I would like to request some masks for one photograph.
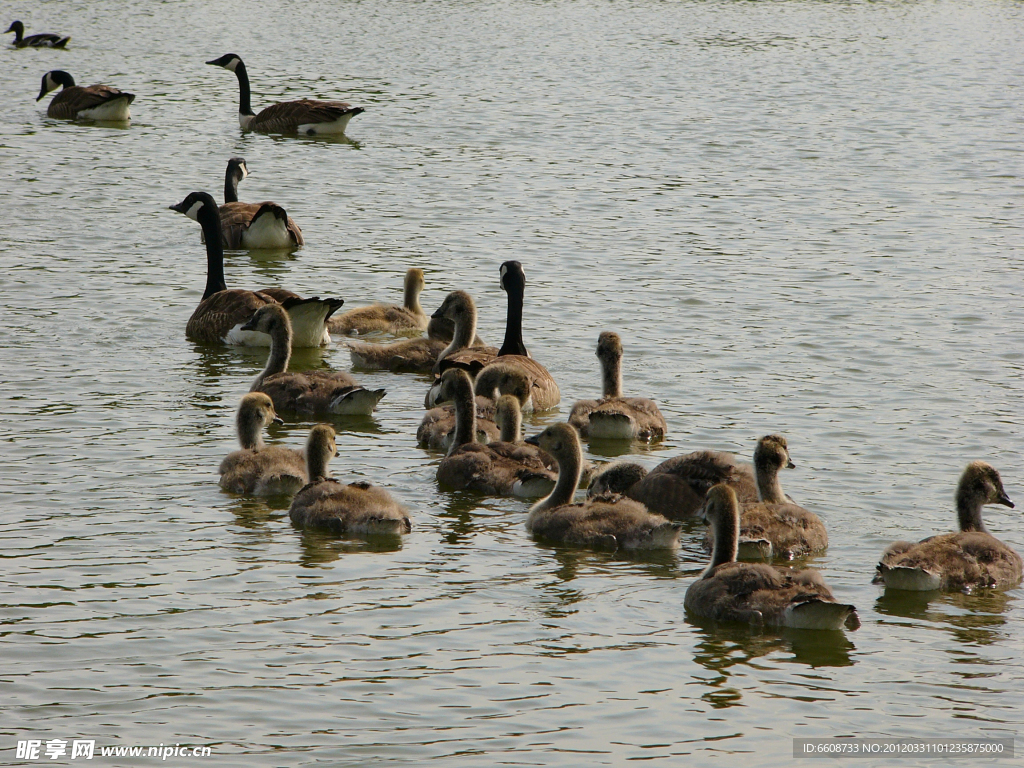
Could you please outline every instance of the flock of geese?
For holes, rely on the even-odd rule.
[[[599,334],[596,351],[602,376],[602,397],[576,401],[567,420],[523,441],[522,414],[549,411],[561,402],[560,388],[548,370],[531,356],[522,338],[526,279],[521,263],[509,260],[500,266],[500,285],[508,297],[503,345],[487,347],[477,334],[477,307],[469,293],[454,289],[429,317],[420,303],[425,274],[415,267],[405,274],[403,305],[377,304],[339,313],[343,299],[300,296],[283,288],[231,289],[224,282],[224,248],[296,248],[305,242],[298,226],[275,202],[239,203],[236,186],[249,174],[244,158],[231,158],[226,168],[223,206],[205,192],[193,192],[171,208],[199,223],[207,255],[207,280],[202,299],[186,324],[185,335],[196,343],[268,347],[267,363],[240,401],[236,419],[240,447],[221,461],[220,485],[233,494],[292,495],[289,515],[295,526],[323,529],[347,536],[402,535],[412,530],[409,514],[385,489],[366,482],[344,483],[330,476],[329,462],[337,453],[335,429],[321,422],[310,431],[304,450],[265,445],[262,432],[283,413],[318,419],[373,413],[386,392],[364,388],[352,375],[341,371],[289,369],[292,348],[330,345],[332,335],[388,334],[398,338],[387,345],[350,340],[346,343],[355,367],[434,374],[417,437],[420,446],[446,451],[436,470],[441,488],[534,499],[525,528],[536,538],[573,546],[610,550],[677,549],[685,520],[702,519],[709,525],[702,545],[711,554],[708,568],[685,591],[685,608],[694,615],[718,620],[813,629],[855,628],[860,625],[854,606],[838,602],[818,572],[771,563],[823,551],[829,540],[823,520],[785,495],[780,470],[794,467],[785,437],[771,433],[758,441],[749,465],[724,452],[704,450],[668,459],[650,471],[633,462],[614,462],[598,470],[582,456],[581,438],[646,442],[662,438],[669,428],[654,400],[623,395],[621,338],[611,330]],[[897,541],[883,551],[874,580],[890,588],[909,590],[963,590],[1012,587],[1022,580],[1022,557],[987,531],[980,515],[985,504],[1013,506],[994,467],[977,460],[964,469],[955,494],[959,531],[931,537],[917,543]],[[240,56],[227,54],[206,63],[234,71],[239,85],[239,123],[244,130],[303,135],[343,133],[350,119],[364,110],[343,102],[304,100],[273,104],[257,114],[251,109],[249,77]],[[106,85],[76,86],[70,74],[54,69],[43,76],[39,99],[61,86],[46,113],[53,118],[125,121],[134,95]],[[69,39],[55,34],[23,36],[23,24],[14,21],[15,46],[63,47]],[[576,501],[580,486],[587,488],[586,499]]]

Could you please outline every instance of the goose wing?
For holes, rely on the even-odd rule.
[[[276,132],[293,132],[301,125],[334,122],[348,115],[360,114],[364,110],[344,102],[302,99],[297,101],[282,102],[266,107],[249,124],[249,129]]]

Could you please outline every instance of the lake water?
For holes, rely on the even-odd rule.
[[[1024,271],[1022,264],[1024,9],[1019,2],[553,2],[65,3],[36,1],[0,19],[73,36],[67,51],[2,50],[0,286],[0,442],[2,446],[0,762],[13,765],[17,740],[95,739],[98,745],[211,745],[217,766],[455,765],[779,764],[791,760],[793,737],[1012,737],[1024,726],[1024,591],[936,596],[886,594],[869,581],[886,544],[954,528],[953,487],[968,460],[996,465],[1018,509],[986,508],[992,533],[1023,551]],[[500,343],[505,315],[498,264],[519,258],[528,272],[525,342],[561,383],[562,409],[527,422],[531,433],[599,391],[595,343],[602,329],[622,334],[626,391],[657,398],[672,430],[664,443],[635,450],[644,465],[708,446],[749,456],[759,435],[785,433],[797,468],[783,474],[786,492],[826,520],[832,547],[813,560],[842,600],[858,606],[864,626],[850,633],[765,632],[696,624],[683,615],[683,591],[704,566],[699,525],[686,528],[680,553],[633,558],[539,545],[525,534],[526,503],[439,492],[433,477],[439,456],[415,446],[425,377],[361,372],[363,382],[389,390],[373,419],[340,421],[336,476],[382,483],[410,508],[415,529],[397,547],[295,531],[285,505],[234,497],[217,488],[217,463],[235,447],[234,408],[265,360],[263,351],[199,348],[184,339],[184,325],[205,287],[205,259],[197,225],[166,209],[197,188],[220,196],[228,157],[248,159],[241,199],[279,201],[303,228],[308,245],[293,255],[230,253],[228,286],[283,285],[301,293],[343,296],[347,307],[399,299],[405,269],[424,267],[428,312],[456,287],[475,294],[485,340]],[[252,76],[255,109],[284,98],[340,98],[365,107],[342,142],[242,134],[233,75],[203,63],[229,51],[242,55]],[[55,122],[35,100],[42,74],[53,67],[137,93],[130,128]],[[348,353],[340,345],[296,355],[296,365],[349,369]],[[271,429],[271,441],[300,447],[310,421]],[[151,764],[144,760],[102,758],[103,765]]]

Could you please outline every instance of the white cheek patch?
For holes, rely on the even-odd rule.
[[[238,59],[233,59],[223,67],[233,72],[235,71],[237,67],[240,60]]]
[[[47,92],[51,91],[57,88],[58,86],[50,73],[47,73],[46,78],[46,88]]]
[[[500,280],[502,284],[504,284],[505,278],[508,271],[508,266],[502,265],[500,269]]]
[[[186,211],[186,215],[190,218],[194,220],[198,220],[198,212],[204,205],[202,201],[197,201]]]
[[[247,167],[244,163],[240,165],[240,167],[242,174],[242,179],[246,178],[249,174],[248,169],[247,171]]]

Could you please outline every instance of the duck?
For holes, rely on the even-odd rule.
[[[56,119],[86,119],[99,121],[120,122],[128,121],[130,117],[129,105],[136,99],[134,94],[122,91],[115,87],[101,84],[86,86],[77,86],[73,78],[68,72],[61,70],[51,70],[42,76],[41,90],[36,100],[38,102],[50,92],[59,87],[63,88],[51,101],[47,109],[47,116]]]
[[[255,392],[244,395],[241,399],[236,418],[237,433],[241,449],[233,452],[223,459],[219,468],[221,488],[235,493],[263,496],[294,494],[308,482],[305,458],[302,451],[279,446],[265,446],[262,437],[262,430],[271,422],[284,423],[277,415],[271,400],[266,394]]]
[[[598,549],[627,550],[678,549],[681,525],[649,510],[642,504],[618,494],[608,494],[586,499],[582,504],[573,501],[582,473],[582,449],[579,436],[574,427],[567,423],[555,423],[526,441],[553,455],[558,465],[558,481],[550,494],[531,508],[526,521],[527,531],[535,537],[559,543]]]
[[[667,430],[667,424],[656,403],[650,399],[637,397],[625,398],[622,394],[621,362],[623,354],[623,347],[619,334],[605,330],[599,336],[596,354],[600,362],[602,374],[602,398],[598,400],[579,400],[573,406],[567,422],[574,426],[582,438],[609,439],[637,439],[647,442],[664,437]]]
[[[826,526],[818,516],[795,503],[783,492],[779,475],[780,469],[796,467],[790,458],[786,437],[776,434],[769,434],[760,439],[754,452],[753,463],[759,501],[741,504],[738,559],[765,559],[778,558],[789,559],[825,550],[829,546]],[[713,546],[713,528],[709,528],[703,542],[704,550],[711,553]]]
[[[708,490],[716,484],[725,482],[734,488],[743,502],[755,502],[759,499],[751,465],[738,462],[731,453],[711,450],[701,450],[666,460],[648,472],[640,465],[628,462],[615,462],[605,467],[592,479],[590,487],[593,495],[608,492],[620,493],[644,504],[648,509],[674,520],[691,519],[699,514]]]
[[[267,334],[271,340],[267,365],[251,385],[250,392],[262,392],[270,396],[276,410],[321,416],[330,414],[349,415],[370,415],[387,392],[383,389],[369,390],[359,385],[353,377],[344,372],[319,370],[303,372],[291,372],[287,370],[290,359],[292,330],[288,312],[282,304],[268,303],[258,308],[242,329]]]
[[[497,496],[537,497],[548,493],[555,483],[554,463],[549,456],[547,464],[535,446],[514,444],[497,441],[484,445],[476,442],[476,409],[471,380],[465,371],[456,368],[445,371],[441,378],[441,395],[455,404],[456,426],[447,454],[438,465],[437,480],[441,486],[453,490],[470,490]]]
[[[24,24],[20,21],[15,19],[5,33],[15,32],[15,38],[11,45],[17,48],[31,47],[36,48],[58,48],[63,49],[70,40],[70,36],[63,36],[51,33],[40,33],[24,36]]]
[[[243,203],[238,201],[237,184],[249,175],[246,160],[240,157],[229,158],[225,177],[224,204],[219,207],[223,247],[230,249],[294,249],[304,245],[304,239],[300,228],[281,206],[269,201],[258,203]]]
[[[358,335],[375,332],[388,333],[394,335],[424,332],[428,327],[429,319],[420,303],[420,296],[425,286],[425,279],[423,270],[419,268],[411,268],[406,271],[404,282],[404,294],[403,305],[379,304],[352,309],[333,317],[329,326],[331,332],[335,334]]]
[[[955,499],[960,532],[936,535],[915,543],[900,541],[892,543],[882,554],[873,582],[895,589],[919,591],[937,590],[970,592],[978,588],[1010,589],[1020,583],[1022,576],[1022,558],[1016,551],[989,533],[982,520],[982,507],[987,504],[998,504],[1011,508],[1015,506],[1006,493],[999,473],[993,466],[983,461],[973,461],[967,465],[959,480]]]
[[[311,136],[343,134],[351,118],[364,112],[364,108],[352,106],[345,102],[302,99],[297,101],[279,102],[266,107],[257,114],[253,112],[250,102],[250,85],[246,68],[241,58],[237,54],[230,53],[206,62],[207,65],[219,66],[235,73],[239,86],[239,121],[241,129],[266,133],[294,134]]]
[[[694,616],[720,621],[740,622],[760,626],[781,626],[802,629],[832,630],[855,629],[861,624],[854,605],[838,603],[818,571],[811,569],[797,569],[760,563],[745,563],[736,561],[740,524],[740,508],[736,493],[731,486],[721,483],[709,489],[703,509],[705,521],[714,528],[714,546],[709,565],[700,577],[688,586],[684,599],[685,610]]]
[[[326,346],[331,343],[326,321],[345,303],[341,298],[302,298],[290,291],[278,288],[269,288],[258,291],[227,289],[224,278],[224,257],[219,210],[211,195],[204,192],[192,192],[182,202],[168,207],[199,222],[203,229],[207,256],[207,283],[202,299],[186,325],[186,337],[198,343],[252,346],[270,346],[270,338],[265,334],[248,332],[241,329],[259,307],[272,303],[279,303],[285,306],[291,317],[293,346],[302,348]]]
[[[329,424],[318,424],[311,429],[306,446],[307,472],[311,481],[294,495],[289,511],[289,518],[295,526],[310,529],[320,529],[343,535],[401,535],[411,531],[411,520],[406,510],[384,489],[364,481],[344,484],[328,475],[328,465],[331,458],[336,455],[336,432]]]

